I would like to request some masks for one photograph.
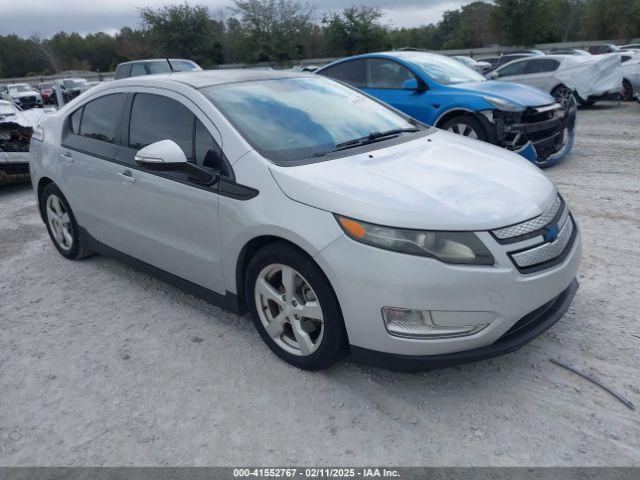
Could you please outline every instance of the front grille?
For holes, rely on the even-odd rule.
[[[538,238],[541,242],[524,248],[519,248],[515,245],[507,254],[518,270],[522,273],[532,273],[552,266],[562,261],[573,244],[577,231],[574,221],[562,198],[558,195],[552,204],[539,216],[524,222],[514,225],[494,230],[491,232],[495,239],[501,244],[516,244],[531,238]]]
[[[572,219],[567,217],[564,224],[560,227],[560,231],[555,241],[549,242],[530,249],[510,254],[511,258],[518,267],[523,268],[530,267],[544,263],[559,257],[564,251],[573,236],[574,226]]]

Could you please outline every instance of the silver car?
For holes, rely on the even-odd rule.
[[[580,257],[580,232],[565,202],[551,182],[532,164],[508,150],[423,125],[352,88],[323,77],[297,72],[223,70],[148,76],[120,80],[97,86],[42,120],[32,136],[31,179],[42,216],[57,251],[72,260],[97,252],[111,255],[237,313],[249,311],[262,338],[280,358],[303,369],[325,369],[348,351],[355,360],[394,369],[419,370],[472,361],[516,350],[558,321],[571,302],[577,289],[576,275]]]

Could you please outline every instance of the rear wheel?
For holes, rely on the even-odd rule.
[[[265,342],[276,355],[285,361],[299,368],[309,370],[320,370],[328,367],[340,359],[346,350],[346,335],[338,302],[331,286],[324,274],[310,257],[285,243],[278,242],[266,246],[254,255],[247,268],[245,287],[245,298],[256,328]]]
[[[628,80],[624,79],[623,82],[623,89],[622,100],[625,101],[629,101],[633,100],[633,94],[634,94],[632,85],[631,84]]]
[[[65,257],[69,259],[81,259],[93,253],[86,246],[80,237],[78,226],[72,211],[66,199],[59,189],[53,183],[49,183],[44,189],[41,196],[40,203],[43,213],[44,220],[51,239],[57,250]]]
[[[441,128],[444,130],[463,135],[470,138],[486,141],[488,137],[482,124],[479,120],[470,115],[458,115],[446,121]]]

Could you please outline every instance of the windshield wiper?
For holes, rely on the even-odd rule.
[[[381,132],[372,132],[366,136],[336,144],[335,149],[336,151],[368,144],[390,137],[394,137],[398,136],[402,133],[407,133],[420,131],[420,128],[416,127],[411,127],[407,128],[402,128],[389,130]]]

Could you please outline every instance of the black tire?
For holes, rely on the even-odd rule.
[[[634,96],[633,88],[631,84],[628,80],[624,79],[623,82],[623,89],[622,100],[626,102],[627,101],[632,101]]]
[[[454,133],[461,134],[465,136],[470,136],[469,130],[474,131],[478,140],[484,141],[488,141],[488,136],[486,131],[480,120],[471,115],[458,115],[449,119],[439,127],[443,130],[451,131]],[[458,126],[465,126],[462,128]]]
[[[89,256],[93,254],[91,250],[87,248],[85,241],[80,235],[78,225],[69,203],[56,185],[50,182],[42,191],[40,199],[40,206],[46,227],[52,242],[60,254],[68,259],[75,260],[81,259]],[[49,219],[49,213],[47,207],[48,201],[51,196],[57,197],[68,215],[72,241],[70,248],[66,249],[61,245],[54,234]]]
[[[247,306],[257,330],[264,341],[278,357],[288,363],[301,369],[313,371],[328,368],[343,357],[347,350],[347,337],[338,300],[329,281],[319,267],[310,257],[300,250],[284,242],[275,242],[267,245],[254,254],[248,264],[245,276],[244,292]],[[292,268],[302,275],[314,292],[322,310],[324,325],[324,333],[315,351],[309,355],[303,356],[290,353],[276,343],[268,333],[259,316],[255,292],[255,288],[258,277],[262,271],[272,265],[282,265]]]

